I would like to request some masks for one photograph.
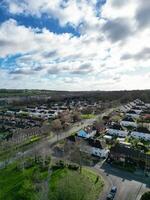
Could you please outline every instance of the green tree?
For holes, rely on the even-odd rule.
[[[144,193],[141,198],[141,200],[150,200],[150,191],[149,191],[145,193]]]

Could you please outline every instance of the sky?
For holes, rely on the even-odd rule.
[[[67,90],[73,91],[82,90],[121,90],[144,89],[150,89],[150,0],[56,0],[0,0],[0,88],[19,89],[36,89]]]

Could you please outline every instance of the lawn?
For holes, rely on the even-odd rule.
[[[82,114],[81,117],[81,119],[91,119],[95,117],[95,115],[93,114]]]
[[[94,172],[88,169],[84,168],[83,167],[82,172],[80,175],[79,171],[71,170],[70,170],[66,168],[62,169],[59,169],[53,172],[51,178],[50,186],[49,199],[57,200],[61,199],[62,200],[81,200],[79,199],[86,200],[97,200],[103,188],[104,184],[104,183],[100,176],[99,176]]]
[[[7,168],[3,169],[0,170],[0,200],[38,200],[38,198],[36,190],[36,184],[42,182],[45,178],[47,175],[47,171],[42,171],[38,164],[35,164],[33,161],[33,165],[30,167],[23,170],[20,166],[21,166],[21,162],[15,162],[15,163],[8,165]]]
[[[7,168],[0,170],[0,200],[39,200],[41,196],[43,196],[46,192],[48,196],[46,199],[57,200],[92,200],[97,200],[98,197],[103,188],[104,184],[103,180],[99,175],[92,171],[86,168],[82,168],[82,173],[80,173],[78,169],[73,169],[66,167],[52,171],[50,178],[48,178],[48,166],[49,160],[47,157],[47,161],[43,168],[43,162],[41,158],[36,161],[32,157],[26,161],[24,167],[22,167],[23,162],[21,161],[16,162],[7,166]],[[47,187],[44,186],[47,181]]]

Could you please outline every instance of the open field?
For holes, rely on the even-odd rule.
[[[0,200],[7,200],[39,200],[41,197],[41,195],[47,195],[46,199],[53,199],[59,200],[61,195],[61,199],[68,200],[68,199],[73,200],[78,200],[82,198],[82,200],[91,200],[89,199],[97,200],[103,188],[104,183],[101,177],[96,173],[88,169],[83,168],[80,174],[79,169],[70,169],[67,167],[65,167],[49,172],[49,159],[48,157],[44,165],[42,158],[36,158],[37,160],[33,158],[29,158],[29,159],[18,161],[14,163],[7,166],[7,168],[0,170]]]
[[[97,200],[103,188],[104,184],[104,183],[101,177],[94,172],[88,169],[84,168],[82,169],[82,173],[81,173],[78,171],[73,171],[65,168],[63,169],[56,170],[53,174],[52,172],[51,181],[51,188],[50,197],[54,197],[49,199],[60,199],[60,197],[63,194],[63,198],[62,196],[61,198],[64,200],[68,200],[68,199],[72,200],[76,200],[80,199],[85,200],[91,200],[89,199]]]

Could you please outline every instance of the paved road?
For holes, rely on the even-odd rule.
[[[140,200],[141,195],[146,191],[150,189],[148,184],[148,181],[150,185],[150,180],[145,180],[148,178],[142,178],[137,175],[136,175],[115,169],[110,166],[106,164],[101,165],[97,164],[94,169],[95,170],[99,173],[101,174],[105,181],[105,185],[104,190],[99,200],[105,200],[110,190],[113,185],[117,186],[118,190],[116,196],[114,200]],[[62,132],[60,136],[57,138],[56,134],[52,139],[45,138],[39,142],[39,143],[32,146],[27,150],[25,152],[19,151],[14,157],[9,159],[9,163],[10,163],[22,157],[23,156],[27,156],[33,154],[36,146],[36,150],[40,150],[47,145],[49,146],[49,147],[55,143],[59,140],[61,140],[67,137],[74,132],[78,131],[78,130],[87,125],[89,125],[93,123],[93,121],[100,117],[107,114],[113,110],[109,109],[108,111],[100,115],[95,118],[87,120],[84,120],[83,124],[79,123],[75,124],[69,131]],[[5,163],[4,162],[0,162],[0,168],[4,168],[3,167]]]
[[[150,190],[150,179],[147,178],[137,174],[134,174],[117,169],[116,169],[105,163],[101,167],[100,165],[96,165],[95,168],[104,178],[106,181],[106,187],[100,198],[100,200],[105,200],[110,190],[113,185],[117,186],[117,193],[114,200],[140,200],[142,194],[147,191]]]
[[[11,163],[23,157],[25,157],[33,154],[34,151],[42,150],[45,146],[51,147],[51,146],[59,141],[64,139],[73,133],[76,132],[85,126],[92,124],[96,119],[101,118],[102,118],[102,116],[106,115],[112,111],[114,109],[112,108],[104,112],[99,115],[98,114],[95,118],[84,120],[81,122],[74,124],[72,128],[67,131],[61,132],[58,137],[56,134],[51,138],[49,139],[48,137],[43,139],[37,143],[36,143],[29,147],[29,149],[25,151],[24,152],[20,150],[12,157],[7,160],[0,162],[0,169],[1,169],[6,166],[6,165]]]

